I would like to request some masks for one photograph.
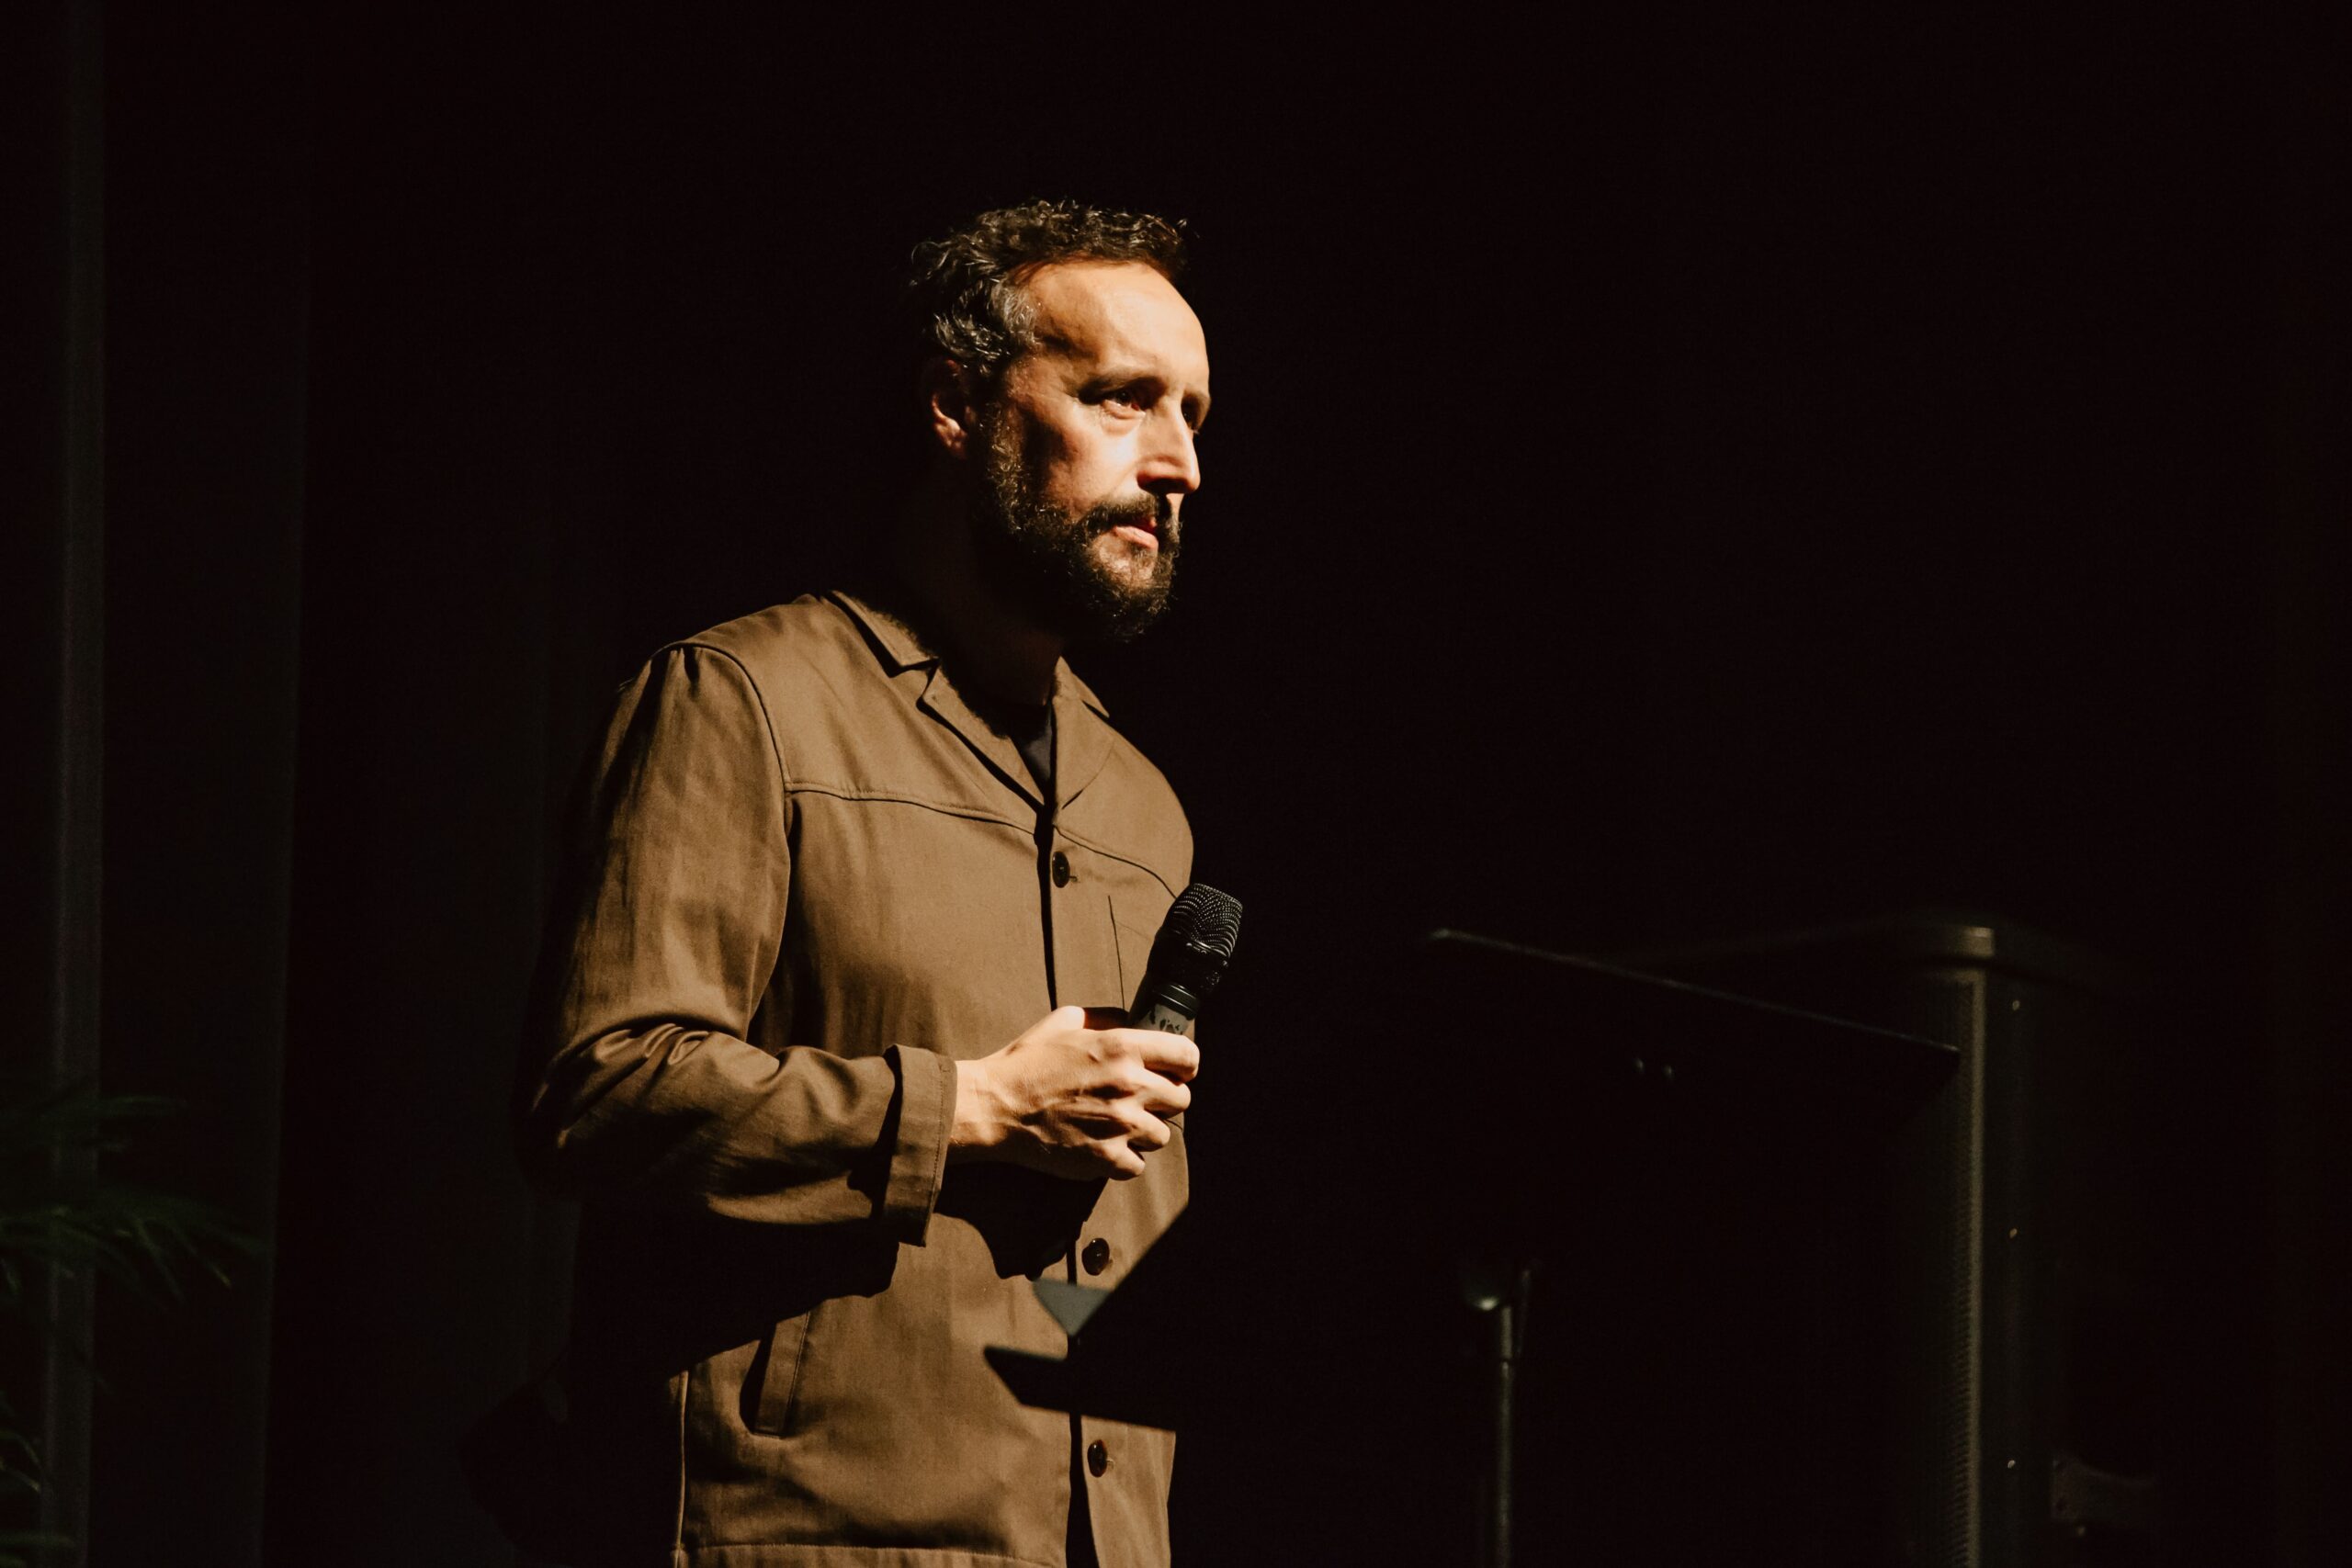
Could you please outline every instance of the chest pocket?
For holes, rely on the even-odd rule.
[[[1147,971],[1155,931],[1138,929],[1120,918],[1115,900],[1113,907],[1113,932],[1120,977],[1122,1008],[1131,1006]]]
[[[1056,855],[1057,1003],[1125,1010],[1130,1008],[1147,974],[1152,945],[1173,899],[1158,878],[1131,862],[1066,841]]]
[[[1114,875],[1117,863],[1073,843],[1057,850],[1052,861],[1054,919],[1056,1004],[1123,1010],[1129,1007],[1143,974],[1143,954],[1148,953],[1148,942],[1140,953],[1130,953],[1131,933],[1120,930],[1120,897]]]

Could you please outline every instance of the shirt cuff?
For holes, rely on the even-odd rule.
[[[941,1186],[955,1109],[957,1080],[956,1062],[943,1054],[896,1044],[888,1052],[899,1077],[899,1099],[894,1141],[881,1208],[884,1225],[903,1241],[921,1246]]]

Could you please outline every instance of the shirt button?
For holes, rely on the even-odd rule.
[[[1087,1462],[1091,1473],[1097,1477],[1103,1475],[1110,1466],[1111,1461],[1105,1443],[1098,1439],[1091,1443],[1087,1450]]]
[[[1106,1239],[1097,1237],[1088,1243],[1081,1255],[1081,1261],[1085,1269],[1089,1274],[1099,1275],[1108,1268],[1111,1260],[1111,1248]]]
[[[1056,886],[1066,886],[1071,879],[1070,863],[1065,852],[1056,851],[1052,856],[1050,865],[1052,881]]]

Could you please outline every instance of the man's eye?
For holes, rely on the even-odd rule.
[[[1141,411],[1148,406],[1148,400],[1144,393],[1135,389],[1122,389],[1109,393],[1105,400],[1120,406]]]

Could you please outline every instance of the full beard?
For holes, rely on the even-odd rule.
[[[1074,513],[1039,494],[1023,454],[999,420],[989,437],[985,465],[971,504],[971,531],[978,570],[989,589],[1035,623],[1072,642],[1125,642],[1134,639],[1162,615],[1170,602],[1180,539],[1173,506],[1167,498],[1144,493]],[[1156,526],[1157,549],[1117,538],[1111,532],[1122,524]]]

